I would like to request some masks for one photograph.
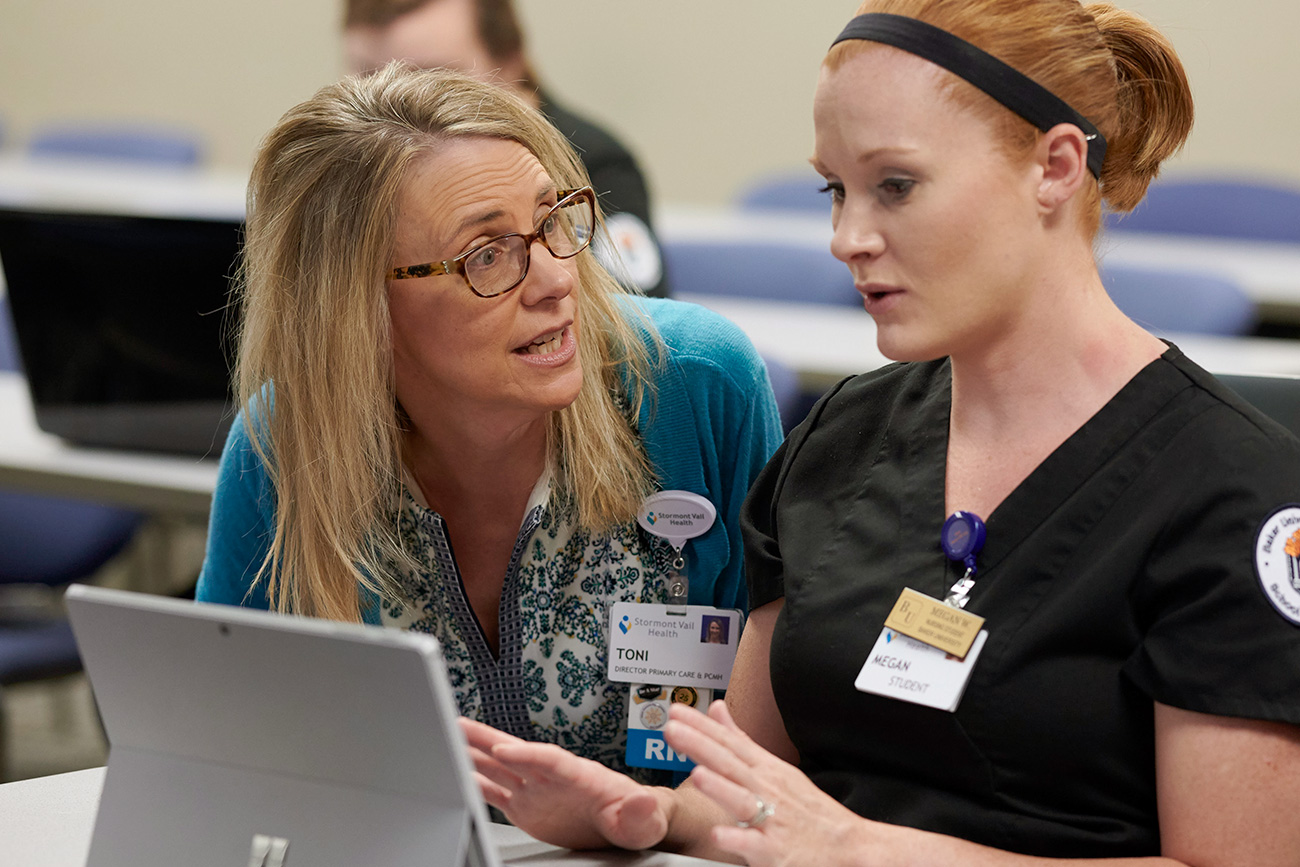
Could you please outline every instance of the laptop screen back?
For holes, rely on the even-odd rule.
[[[410,865],[500,863],[486,833],[487,813],[477,789],[437,642],[431,636],[76,585],[67,594],[69,614],[110,743],[109,761],[88,867],[125,867],[129,864],[246,865],[259,845],[280,840],[290,852],[284,865],[399,867]]]
[[[27,376],[38,426],[79,444],[217,455],[232,417],[229,383],[235,316],[230,304],[231,279],[237,266],[241,234],[240,220],[98,213],[46,208],[0,208],[0,256],[22,367]]]

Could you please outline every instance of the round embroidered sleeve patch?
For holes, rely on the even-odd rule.
[[[618,212],[607,216],[605,222],[612,248],[607,244],[600,243],[600,238],[595,246],[597,258],[617,278],[624,276],[643,290],[653,288],[663,276],[663,267],[659,249],[647,225],[632,213]]]
[[[1300,626],[1300,505],[1288,504],[1278,508],[1263,521],[1258,531],[1255,546],[1255,570],[1263,592],[1275,609],[1290,622]]]

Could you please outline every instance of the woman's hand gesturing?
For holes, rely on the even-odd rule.
[[[690,777],[694,787],[732,817],[735,824],[713,826],[710,840],[714,846],[754,867],[773,867],[777,865],[814,865],[826,867],[843,863],[861,864],[869,843],[871,825],[824,793],[796,767],[762,748],[736,725],[723,701],[711,703],[707,715],[675,705],[664,735],[674,750],[690,756],[697,764]]]
[[[667,830],[669,799],[621,774],[590,760],[573,755],[559,746],[527,742],[478,722],[461,718],[460,724],[468,740],[484,801],[502,811],[512,823],[540,840],[573,849],[598,848],[612,845],[630,849],[646,849],[662,841]]]

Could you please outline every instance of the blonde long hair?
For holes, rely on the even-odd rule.
[[[919,19],[949,32],[981,48],[1042,85],[1096,125],[1109,143],[1099,184],[1089,185],[1081,217],[1088,235],[1095,235],[1100,225],[1102,199],[1115,212],[1129,211],[1140,202],[1163,161],[1178,151],[1190,133],[1194,115],[1191,89],[1173,45],[1146,19],[1108,3],[1083,4],[1073,0],[865,0],[857,13],[885,12]],[[956,104],[971,108],[994,123],[1005,151],[1012,157],[1029,155],[1040,134],[1033,126],[958,77],[948,76],[949,93]],[[858,51],[872,50],[873,43],[850,41],[838,44],[827,54],[826,66],[833,70]]]
[[[396,399],[385,273],[390,268],[400,191],[410,165],[452,137],[481,136],[513,140],[533,153],[560,189],[587,185],[587,174],[567,141],[542,116],[503,88],[444,70],[418,71],[394,62],[372,76],[345,78],[287,112],[262,141],[250,180],[244,257],[240,283],[242,313],[236,381],[252,446],[267,468],[275,494],[275,533],[258,574],[275,609],[343,620],[359,620],[362,588],[381,595],[396,595],[385,564],[408,561],[396,533],[401,497],[402,416]],[[625,293],[587,251],[577,257],[583,384],[573,405],[551,414],[547,443],[558,490],[573,500],[580,525],[598,531],[632,518],[655,479],[634,425],[649,368],[660,361],[650,325],[618,298]]]

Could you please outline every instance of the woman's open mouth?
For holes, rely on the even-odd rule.
[[[558,351],[562,345],[565,329],[561,329],[547,335],[543,335],[521,349],[517,350],[530,355],[545,355]]]

